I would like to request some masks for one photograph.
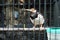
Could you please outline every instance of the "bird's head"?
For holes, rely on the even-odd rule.
[[[35,8],[31,8],[30,10],[30,14],[33,15],[36,13],[36,9]]]
[[[36,10],[37,12],[37,10],[33,8],[31,8],[31,10],[30,14],[32,19],[35,19],[37,16]]]
[[[33,13],[37,11],[36,10],[35,8],[31,8],[31,12]]]

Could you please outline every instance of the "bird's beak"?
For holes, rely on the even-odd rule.
[[[32,11],[31,9],[32,14],[33,13],[37,12],[35,11],[37,10]]]

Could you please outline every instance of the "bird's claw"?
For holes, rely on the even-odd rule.
[[[40,30],[44,30],[44,27],[40,27]]]
[[[35,27],[33,27],[33,31],[35,31]]]

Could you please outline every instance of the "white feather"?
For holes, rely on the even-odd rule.
[[[33,24],[38,25],[45,23],[44,22],[44,17],[40,14],[38,14],[38,17],[32,20],[30,17],[30,19]]]

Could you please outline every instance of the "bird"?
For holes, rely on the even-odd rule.
[[[36,26],[36,25],[40,25],[40,29],[44,28],[43,25],[45,21],[44,17],[41,13],[37,12],[38,11],[34,8],[30,8],[32,9],[25,9],[26,11],[30,11],[30,19],[33,24],[34,24],[33,28],[37,27]]]

